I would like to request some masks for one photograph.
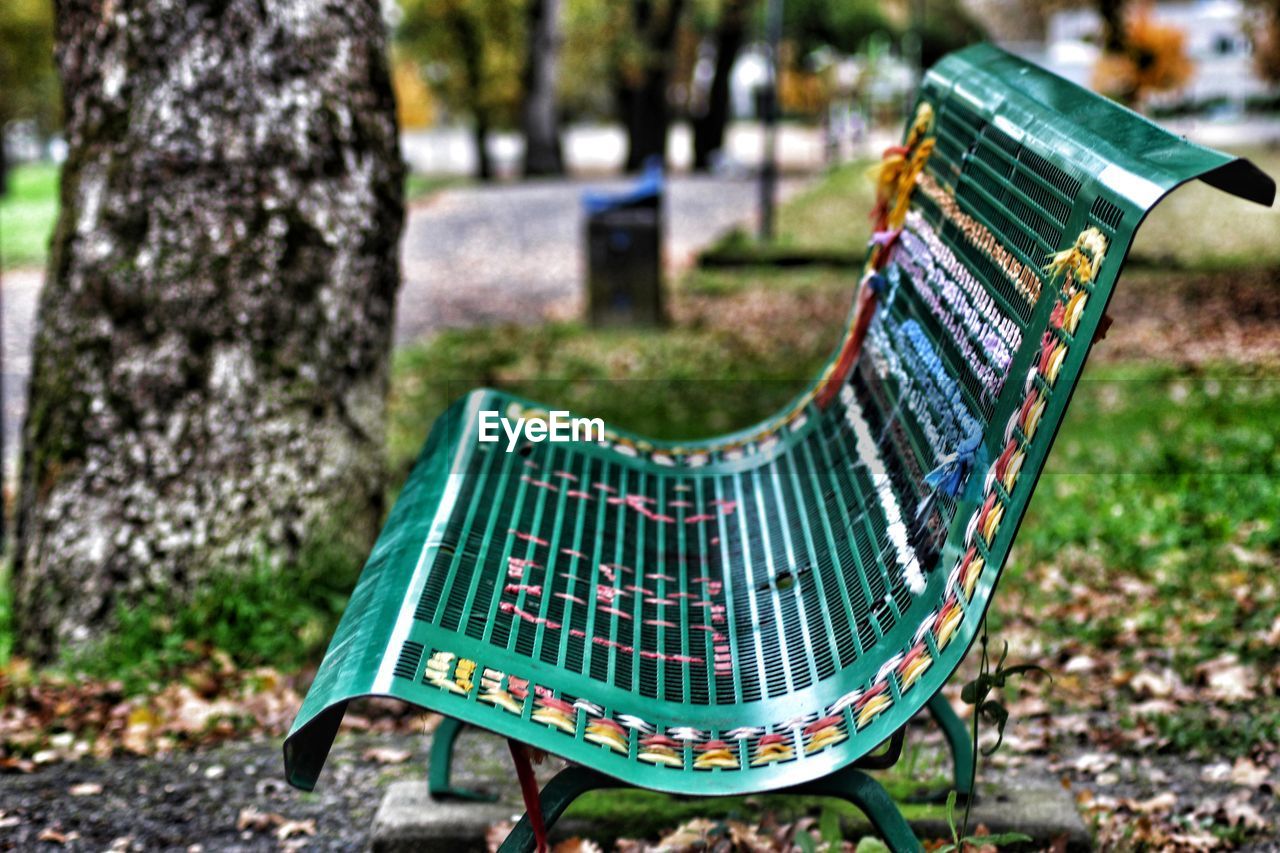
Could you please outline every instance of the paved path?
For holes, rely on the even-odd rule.
[[[508,322],[536,322],[554,314],[565,316],[578,309],[582,286],[582,248],[581,193],[588,188],[619,189],[628,181],[547,181],[449,189],[410,209],[402,247],[403,280],[395,335],[398,344],[414,341],[443,329]],[[669,269],[687,265],[696,251],[736,224],[754,222],[758,184],[746,177],[677,176],[670,181],[667,204],[666,259]],[[3,273],[4,395],[4,457],[8,473],[12,474],[25,401],[36,303],[43,276],[41,270],[20,270]],[[781,185],[783,198],[804,183],[790,178]]]
[[[397,341],[403,344],[441,329],[507,322],[535,322],[551,314],[567,315],[579,309],[583,277],[583,229],[580,196],[588,188],[618,189],[627,186],[625,181],[543,181],[446,190],[411,211],[402,250],[404,281],[397,323]],[[686,266],[697,251],[735,224],[754,222],[758,185],[747,178],[677,177],[670,182],[667,201],[666,260],[669,269]],[[801,183],[790,179],[782,184],[784,197]]]

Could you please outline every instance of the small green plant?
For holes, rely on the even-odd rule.
[[[984,717],[997,727],[998,738],[995,744],[980,753],[985,756],[993,755],[1003,743],[1003,736],[1010,714],[999,698],[990,698],[993,692],[1003,689],[1011,678],[1037,672],[1048,675],[1044,668],[1036,664],[1026,663],[1006,666],[1009,645],[1006,641],[993,670],[990,666],[988,651],[989,638],[984,620],[983,630],[980,636],[981,650],[981,663],[979,675],[962,687],[961,700],[975,706],[974,725],[974,748],[977,753],[977,725],[979,717]]]
[[[1037,672],[1048,675],[1047,670],[1036,664],[1027,663],[1007,665],[1008,643],[1005,642],[1001,653],[993,668],[989,652],[989,637],[987,621],[984,617],[979,637],[980,647],[979,673],[975,678],[963,686],[961,693],[962,701],[973,706],[971,737],[974,760],[969,789],[975,791],[979,756],[993,756],[1003,743],[1004,732],[1009,719],[1009,712],[999,692],[1009,685],[1010,679]],[[942,850],[962,850],[964,844],[974,841],[968,834],[973,796],[966,799],[962,829],[958,830],[954,820],[954,807],[957,795],[954,790],[949,793],[947,804],[947,817],[952,836],[952,846]],[[996,726],[998,738],[989,749],[979,749],[980,726],[983,719]],[[1007,833],[996,836],[983,836],[981,843],[997,846],[1032,840],[1017,833]]]
[[[949,793],[946,805],[946,818],[952,836],[951,841],[935,849],[935,853],[961,853],[969,844],[977,847],[988,846],[999,847],[1012,844],[1029,843],[1034,839],[1022,833],[1013,832],[990,835],[967,835],[968,809],[966,805],[965,826],[963,831],[957,828],[955,817],[955,808],[958,794],[954,790]]]

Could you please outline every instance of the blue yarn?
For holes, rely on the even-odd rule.
[[[940,493],[949,497],[958,496],[982,446],[982,432],[974,426],[955,451],[942,459],[939,465],[929,472],[924,479],[926,484]]]
[[[956,379],[948,373],[939,354],[925,332],[915,320],[909,319],[899,325],[897,332],[900,341],[898,350],[913,363],[911,372],[916,380],[922,382],[933,402],[947,413],[947,431],[954,429],[961,435],[969,435],[979,426],[964,404],[960,387]]]

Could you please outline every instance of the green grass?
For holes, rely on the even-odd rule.
[[[1250,266],[1273,266],[1280,261],[1280,205],[1267,208],[1233,197],[1197,180],[1175,192],[1156,207],[1138,233],[1131,255],[1132,262],[1168,268],[1219,270]],[[1233,152],[1249,158],[1261,169],[1273,177],[1280,177],[1280,148],[1249,148]]]
[[[778,241],[781,245],[810,250],[844,250],[863,247],[871,235],[870,212],[874,204],[874,184],[870,172],[872,162],[856,161],[833,169],[823,180],[790,200],[779,212],[777,221]]]
[[[49,240],[57,217],[58,167],[52,164],[39,163],[19,165],[8,173],[8,193],[0,199],[0,268],[9,269],[43,264],[47,254]]]
[[[0,564],[0,668],[4,667],[8,662],[12,654],[13,638],[12,613],[12,592],[10,580],[9,560],[2,560]]]
[[[1208,699],[1144,714],[1144,726],[1177,754],[1244,756],[1260,744],[1280,742],[1280,699],[1264,683],[1275,662],[1275,645],[1266,639],[1280,621],[1280,590],[1275,573],[1280,551],[1280,375],[1234,365],[1196,373],[1159,365],[1130,363],[1090,370],[1080,385],[1018,537],[992,611],[991,626],[998,636],[1006,631],[1037,649],[1037,659],[1052,669],[1080,653],[1105,662],[1117,678],[1170,667],[1188,690],[1197,690],[1202,664],[1228,654],[1255,674],[1251,698],[1227,704]],[[1137,724],[1129,709],[1137,697],[1103,680],[1065,676],[1048,693],[1069,708],[1104,701],[1122,723]]]
[[[1213,271],[1246,267],[1275,266],[1280,260],[1280,206],[1265,208],[1229,195],[1196,180],[1172,194],[1154,209],[1140,231],[1131,254],[1131,263],[1168,269]],[[743,230],[732,231],[704,254],[745,262],[771,263],[779,256],[811,255],[816,259],[847,263],[860,257],[870,233],[869,212],[874,202],[874,187],[870,175],[871,161],[861,161],[837,167],[828,176],[791,200],[779,211],[776,242],[765,246]],[[1280,176],[1280,149],[1254,147],[1232,152],[1248,158],[1271,176]]]
[[[1191,375],[1156,365],[1133,365],[1092,371],[1081,383],[1012,554],[1008,584],[1022,601],[1021,611],[1037,613],[1036,629],[1050,638],[1082,640],[1096,647],[1162,648],[1187,681],[1193,680],[1195,664],[1224,652],[1238,653],[1242,661],[1270,665],[1275,651],[1260,640],[1280,613],[1280,593],[1273,576],[1280,554],[1280,377],[1223,369],[1220,375]],[[1103,595],[1087,621],[1077,619],[1081,585]]]
[[[246,573],[219,573],[207,580],[189,603],[176,608],[171,595],[155,594],[136,606],[116,608],[116,632],[104,641],[67,657],[64,669],[97,677],[120,680],[127,694],[148,692],[196,667],[206,666],[218,657],[240,670],[266,665],[289,672],[319,659],[329,641],[357,579],[361,562],[349,550],[329,542],[317,542],[304,552],[290,571],[290,584],[280,583],[281,569],[264,559]]]
[[[824,821],[834,818],[844,839],[856,839],[875,833],[867,817],[853,804],[840,800],[803,796],[770,794],[747,797],[726,797],[683,799],[641,789],[621,789],[587,793],[573,803],[565,813],[566,819],[582,821],[603,829],[605,833],[631,837],[656,838],[686,822],[699,818],[714,821],[740,821],[749,825],[758,825],[763,814],[772,814],[779,823],[790,823],[806,816],[823,816]],[[937,825],[945,820],[944,806],[906,803],[899,806],[909,821],[927,820]]]
[[[871,162],[858,161],[834,168],[820,181],[802,191],[780,208],[777,216],[775,241],[768,245],[760,244],[754,236],[740,229],[733,230],[703,254],[711,260],[718,256],[743,262],[756,258],[762,263],[769,263],[780,255],[787,257],[811,257],[816,260],[839,264],[857,263],[871,234],[869,213],[874,203],[874,186],[870,174]]]
[[[594,330],[572,323],[445,332],[427,344],[400,348],[394,360],[389,449],[394,469],[403,471],[416,455],[428,427],[450,402],[476,386],[496,386],[603,420],[615,426],[670,440],[706,437],[748,425],[775,412],[799,392],[829,356],[842,321],[850,287],[847,273],[806,271],[755,274],[748,285],[727,283],[726,273],[699,275],[689,284],[690,290],[755,290],[715,323],[699,315],[688,324],[657,333],[649,330]],[[792,306],[792,316],[805,327],[778,335],[775,304]],[[802,317],[794,312],[795,304],[828,306],[820,318]]]
[[[411,204],[425,200],[443,190],[468,184],[469,179],[463,177],[446,175],[427,175],[410,171],[406,176],[405,183],[405,197],[407,202]]]

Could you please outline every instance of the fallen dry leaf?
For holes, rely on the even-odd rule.
[[[275,836],[279,841],[284,841],[299,835],[312,836],[316,835],[316,827],[314,818],[303,820],[282,820],[275,832]]]
[[[1250,801],[1252,792],[1245,790],[1238,790],[1220,800],[1208,799],[1200,803],[1192,813],[1192,817],[1224,823],[1233,827],[1238,826],[1250,831],[1258,831],[1268,828],[1268,824],[1259,811]]]
[[[683,824],[659,841],[656,849],[662,851],[683,850],[695,846],[706,847],[707,836],[715,829],[716,823],[706,819],[693,819]]]
[[[1202,768],[1200,774],[1200,779],[1205,782],[1216,783],[1224,783],[1228,781],[1232,778],[1232,765],[1224,761],[1208,765]]]
[[[101,794],[103,789],[101,784],[89,782],[85,782],[71,786],[68,790],[68,794],[74,797],[93,796]]]
[[[1269,773],[1268,768],[1261,766],[1242,756],[1236,760],[1231,769],[1229,778],[1233,784],[1250,788],[1258,788],[1268,781]]]
[[[1177,795],[1172,792],[1166,792],[1144,800],[1125,799],[1121,802],[1131,811],[1140,814],[1159,814],[1171,812],[1177,806]]]
[[[1070,764],[1076,771],[1081,773],[1095,775],[1108,769],[1117,763],[1117,758],[1113,755],[1094,752],[1081,754]]]
[[[774,846],[769,839],[760,836],[756,827],[749,824],[737,821],[731,821],[728,825],[729,836],[734,845],[735,849],[751,851],[766,851],[773,850]]]
[[[1257,673],[1252,667],[1239,663],[1237,656],[1229,653],[1196,666],[1196,675],[1204,681],[1206,695],[1216,702],[1229,703],[1246,701],[1256,697]]]
[[[1174,696],[1185,697],[1188,693],[1187,689],[1172,669],[1166,668],[1158,672],[1144,670],[1136,674],[1129,682],[1129,687],[1139,698],[1162,699],[1167,699]]]
[[[47,827],[38,834],[37,841],[48,842],[60,845],[64,845],[79,839],[80,836],[78,832],[64,833],[53,827]]]
[[[381,764],[398,764],[406,762],[412,755],[411,750],[386,747],[372,747],[365,750],[362,756],[363,760]]]
[[[284,822],[283,816],[275,813],[268,813],[260,811],[253,807],[245,807],[240,810],[236,825],[238,831],[244,831],[248,830],[258,832],[266,831]]]

